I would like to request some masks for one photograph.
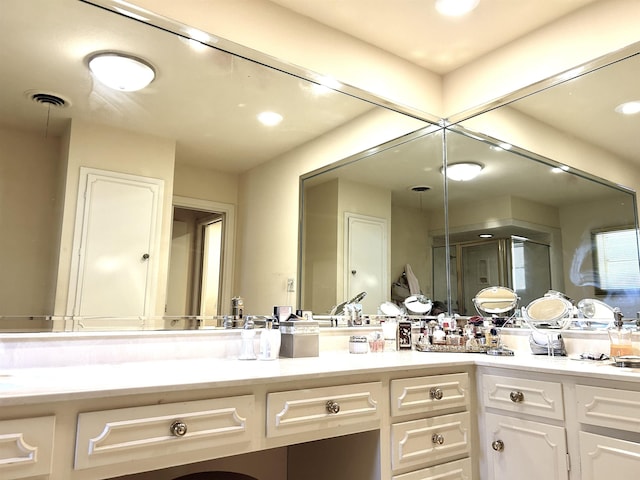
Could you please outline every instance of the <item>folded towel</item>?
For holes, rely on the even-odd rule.
[[[422,293],[420,289],[419,282],[417,278],[413,272],[411,266],[407,263],[405,267],[405,272],[407,281],[411,295],[416,295]]]

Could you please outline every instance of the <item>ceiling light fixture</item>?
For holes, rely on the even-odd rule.
[[[477,7],[479,0],[436,0],[435,5],[436,10],[442,15],[455,17],[462,16],[470,12]]]
[[[631,102],[626,102],[619,105],[615,108],[615,112],[627,115],[631,115],[635,114],[640,113],[640,101],[629,101]]]
[[[112,89],[131,92],[141,90],[150,84],[155,78],[155,71],[153,67],[142,59],[129,55],[111,52],[95,54],[89,60],[89,67],[94,76],[102,83]]]
[[[489,233],[481,233],[483,234],[479,234],[478,237],[483,238],[492,238],[493,236],[493,234]]]
[[[481,164],[473,162],[462,162],[458,163],[453,163],[446,166],[446,175],[448,179],[456,181],[468,181],[476,178],[484,167]]]
[[[283,120],[283,116],[275,112],[270,111],[266,111],[261,113],[257,116],[258,120],[265,126],[274,126],[279,124]]]

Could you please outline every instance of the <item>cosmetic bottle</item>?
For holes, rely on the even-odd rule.
[[[260,347],[259,360],[274,360],[278,358],[281,344],[281,333],[277,324],[274,325],[273,319],[266,319],[265,326],[260,335]]]
[[[631,337],[632,331],[623,325],[622,315],[617,307],[614,311],[615,318],[612,326],[608,330],[610,342],[610,356],[613,358],[633,354],[633,350]]]

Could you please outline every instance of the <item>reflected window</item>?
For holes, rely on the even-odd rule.
[[[632,228],[624,228],[592,232],[594,251],[594,262],[597,281],[596,294],[607,294],[632,289],[637,289],[640,284],[640,274],[637,253],[638,238],[636,230]]]

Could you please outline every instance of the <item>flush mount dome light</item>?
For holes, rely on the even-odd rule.
[[[478,176],[483,168],[483,165],[473,162],[462,162],[458,163],[453,163],[446,166],[446,174],[447,178],[456,181],[468,181],[473,179]]]
[[[442,15],[455,17],[464,15],[470,12],[477,7],[479,0],[436,0],[435,5],[437,11]]]
[[[135,91],[143,89],[153,81],[155,77],[155,71],[151,65],[139,58],[123,54],[110,52],[97,54],[93,56],[89,59],[89,67],[91,71],[100,82],[113,89],[121,91]]]

